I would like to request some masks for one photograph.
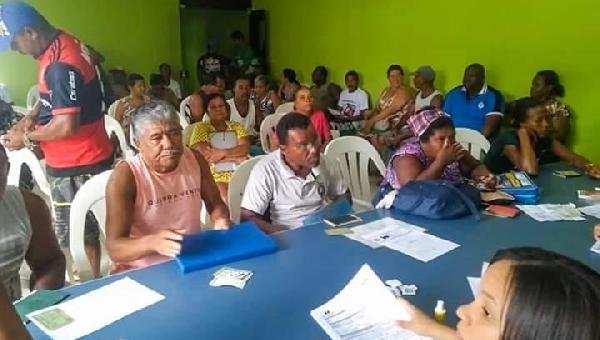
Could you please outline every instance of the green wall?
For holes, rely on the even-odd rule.
[[[196,74],[196,63],[198,58],[207,51],[207,43],[210,38],[216,38],[219,42],[219,52],[224,55],[228,56],[232,56],[232,46],[229,36],[232,31],[240,30],[248,37],[249,22],[247,12],[241,11],[210,10],[194,8],[183,8],[181,11],[181,37],[183,49],[183,58],[184,68],[189,71],[190,75],[187,88],[188,92],[198,88],[199,86]]]
[[[140,73],[147,77],[151,72],[156,72],[159,64],[164,61],[172,64],[177,75],[181,65],[181,54],[179,4],[178,0],[62,0],[29,0],[53,25],[70,33],[99,50],[106,58],[104,65],[106,69],[118,66],[130,72]],[[8,86],[14,99],[18,104],[23,105],[29,88],[36,83],[37,65],[30,56],[22,56],[15,52],[0,53],[0,81]]]
[[[537,70],[554,69],[558,71],[567,90],[565,100],[576,112],[573,141],[575,150],[600,162],[600,150],[594,137],[600,126],[600,117],[595,99],[600,92],[600,43],[600,4],[595,0],[549,1],[539,0],[506,0],[501,3],[476,0],[447,1],[383,0],[372,1],[352,0],[304,0],[300,1],[254,0],[254,8],[268,10],[271,63],[278,79],[283,67],[294,67],[299,73],[302,82],[310,82],[310,73],[316,64],[328,66],[333,81],[343,84],[344,72],[355,68],[363,77],[363,86],[374,100],[386,84],[385,70],[389,64],[398,63],[411,71],[424,64],[432,65],[438,72],[437,86],[446,91],[461,82],[464,67],[471,62],[480,62],[486,66],[488,83],[503,91],[508,100],[528,94],[532,77]]]

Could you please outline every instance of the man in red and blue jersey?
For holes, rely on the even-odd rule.
[[[3,138],[4,144],[11,150],[32,146],[38,143],[45,157],[47,173],[51,187],[55,216],[54,229],[62,249],[69,249],[69,215],[71,202],[75,194],[84,183],[94,175],[111,168],[113,161],[113,148],[105,131],[101,87],[92,58],[84,44],[76,38],[54,27],[34,8],[24,2],[12,1],[0,4],[0,51],[11,49],[34,57],[39,62],[38,86],[41,99],[31,113],[8,132]],[[100,255],[97,224],[91,215],[88,215],[85,228],[86,251],[95,275],[98,275]]]

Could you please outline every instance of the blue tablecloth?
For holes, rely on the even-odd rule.
[[[235,268],[252,270],[254,275],[243,290],[227,287],[212,287],[208,284],[216,267],[183,275],[174,261],[124,274],[166,296],[165,300],[127,317],[87,337],[105,339],[323,339],[327,336],[310,317],[309,311],[333,297],[348,281],[364,262],[370,264],[383,280],[398,279],[407,284],[416,284],[419,288],[416,296],[408,299],[427,312],[433,312],[436,299],[445,300],[450,325],[457,321],[453,311],[461,304],[468,303],[473,299],[465,276],[479,276],[482,262],[487,260],[500,248],[526,245],[543,247],[578,259],[600,272],[600,256],[589,251],[593,243],[592,228],[597,219],[590,218],[585,222],[564,222],[538,223],[524,214],[512,220],[485,216],[478,223],[471,217],[446,221],[434,221],[379,210],[360,214],[367,222],[389,215],[426,228],[430,233],[457,243],[462,246],[426,264],[398,252],[383,248],[374,250],[344,237],[328,237],[323,231],[323,225],[313,225],[273,236],[282,249],[278,253],[231,264]],[[564,203],[576,201],[576,189],[593,188],[596,183],[584,177],[564,179],[551,175],[552,170],[567,168],[560,165],[546,166],[536,182],[543,188],[542,203]],[[122,277],[118,275],[67,288],[73,298]],[[36,327],[30,324],[28,328],[34,338],[48,338]]]

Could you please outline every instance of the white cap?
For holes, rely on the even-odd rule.
[[[435,310],[444,311],[445,311],[444,302],[443,300],[437,300],[437,304],[436,305]]]

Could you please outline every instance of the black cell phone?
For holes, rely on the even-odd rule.
[[[324,219],[325,223],[332,227],[336,227],[351,224],[353,223],[362,221],[362,219],[361,218],[357,216],[352,214],[347,214],[349,215],[345,215],[328,218]]]

